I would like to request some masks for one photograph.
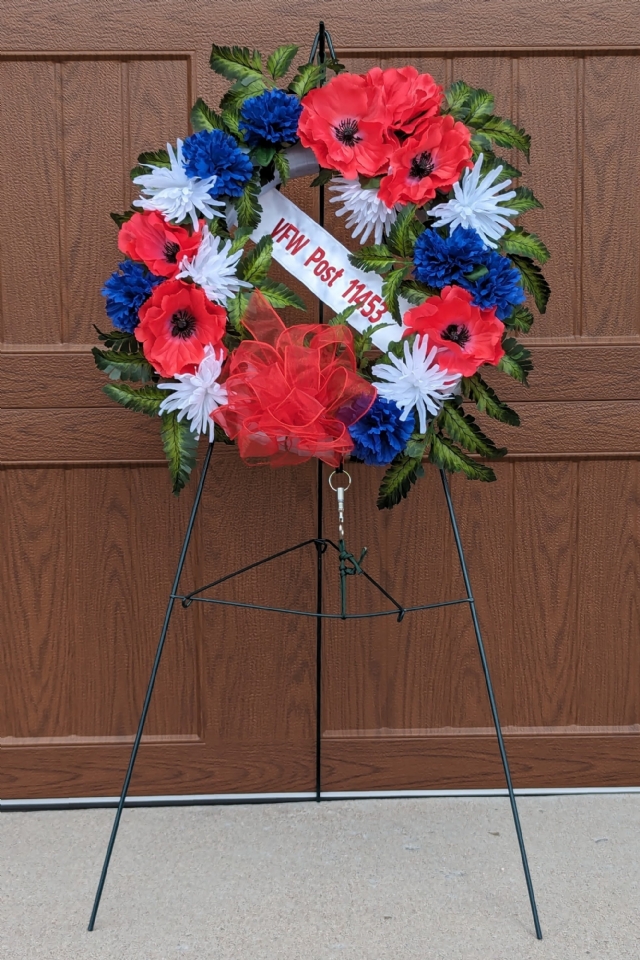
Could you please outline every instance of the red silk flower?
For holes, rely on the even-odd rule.
[[[182,227],[167,223],[158,211],[142,213],[136,213],[121,226],[118,237],[118,246],[123,253],[134,260],[142,261],[155,275],[173,278],[179,271],[179,265],[183,257],[193,257],[200,243],[201,233],[191,233]]]
[[[409,309],[404,316],[405,336],[416,333],[422,336],[427,335],[430,343],[439,346],[436,362],[442,369],[465,376],[472,376],[483,363],[497,365],[504,353],[501,343],[505,325],[495,316],[495,308],[483,309],[472,304],[472,294],[459,286],[448,286],[443,288],[440,295],[429,297],[422,305]]]
[[[210,414],[231,439],[237,439],[240,454],[244,460],[259,464],[270,463],[272,467],[301,463],[315,456],[335,468],[354,446],[348,428],[367,412],[377,396],[375,387],[357,374],[351,331],[346,326],[300,325],[286,328],[278,315],[259,292],[254,292],[242,322],[255,339],[242,341],[231,355],[226,382],[228,401]]]
[[[302,145],[312,149],[321,167],[338,170],[345,178],[355,179],[359,173],[371,177],[386,172],[390,147],[388,132],[390,116],[384,102],[382,89],[368,83],[363,75],[339,74],[324,86],[310,91],[302,101],[303,108],[298,127],[298,132]]]
[[[223,308],[210,302],[199,287],[176,280],[167,280],[154,288],[150,297],[139,310],[140,321],[135,330],[135,337],[142,343],[145,357],[162,377],[169,378],[183,373],[192,372],[204,357],[204,347],[209,344],[218,349],[225,333],[227,314]]]
[[[382,179],[378,195],[389,208],[397,202],[423,204],[435,196],[436,190],[447,191],[458,181],[464,167],[472,167],[469,128],[449,115],[432,117],[416,134],[405,141],[391,156],[389,175]]]
[[[364,76],[371,86],[382,89],[390,118],[390,133],[399,133],[404,138],[414,134],[430,118],[439,113],[443,90],[430,74],[420,74],[414,66],[406,66],[398,69],[392,68],[383,70],[376,66]]]

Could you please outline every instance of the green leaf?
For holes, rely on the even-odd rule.
[[[482,176],[498,167],[502,167],[501,173],[497,177],[494,182],[496,184],[504,181],[508,179],[515,179],[522,175],[521,171],[502,158],[491,151],[483,151]]]
[[[321,85],[325,76],[325,70],[323,64],[305,64],[297,68],[298,72],[288,87],[288,91],[295,94],[301,99],[312,89]]]
[[[516,306],[509,317],[504,320],[505,327],[524,333],[528,333],[534,321],[534,317],[528,309],[522,306]]]
[[[191,111],[190,118],[192,127],[196,131],[211,131],[215,129],[224,129],[224,125],[221,117],[216,114],[200,97],[194,105]]]
[[[120,383],[111,383],[103,385],[103,392],[109,397],[124,407],[151,417],[158,415],[160,405],[167,395],[154,384],[135,389],[126,384]]]
[[[466,413],[456,402],[451,400],[445,402],[438,419],[438,424],[444,429],[451,439],[472,453],[476,453],[487,458],[495,458],[503,456],[507,453],[506,448],[497,448],[494,442],[482,432],[471,414]]]
[[[196,453],[199,436],[191,432],[188,421],[184,420],[179,422],[177,418],[178,414],[175,410],[174,412],[162,414],[161,435],[164,449],[167,459],[173,487],[173,494],[178,495],[188,481],[192,470],[196,463]]]
[[[110,215],[111,219],[115,222],[118,227],[120,227],[125,223],[129,221],[134,215],[137,212],[131,208],[123,213],[119,213],[113,212]]]
[[[330,58],[325,61],[325,65],[327,69],[331,70],[337,74],[345,71],[346,69],[345,65],[338,60],[334,58]]]
[[[517,254],[532,259],[536,259],[542,264],[546,263],[550,255],[548,249],[540,238],[535,234],[526,232],[521,226],[514,229],[504,234],[500,241],[500,249],[508,254]]]
[[[237,139],[241,139],[241,135],[239,127],[240,117],[239,108],[232,105],[225,107],[221,115],[221,118],[225,129],[229,134]]]
[[[520,426],[520,419],[518,414],[499,399],[491,387],[483,381],[478,372],[472,378],[463,377],[461,381],[461,390],[463,395],[473,400],[480,411],[499,421],[512,426]]]
[[[399,290],[403,280],[407,277],[412,268],[412,265],[408,265],[400,269],[395,270],[386,275],[383,281],[382,289],[382,293],[387,306],[393,317],[397,322],[401,322],[401,318],[398,298],[399,294]]]
[[[541,314],[545,314],[547,303],[551,293],[549,285],[543,275],[539,266],[529,259],[518,255],[513,254],[509,257],[518,268],[522,276],[522,283],[525,290],[533,296],[537,307]]]
[[[481,126],[482,133],[489,137],[492,141],[502,147],[519,149],[529,159],[530,144],[531,138],[523,129],[515,126],[512,121],[495,116],[490,116]]]
[[[468,273],[464,274],[465,278],[470,281],[474,281],[484,276],[489,272],[487,266],[481,264],[473,270]]]
[[[227,113],[237,114],[245,100],[260,95],[265,91],[266,87],[262,79],[251,79],[249,82],[241,81],[236,82],[225,94],[220,103],[223,123],[228,127],[227,118]],[[234,128],[233,135],[238,136],[236,128],[239,117],[234,116],[231,123]]]
[[[266,279],[272,261],[273,239],[272,235],[265,235],[258,242],[238,263],[237,274],[238,278],[246,281],[255,285]]]
[[[242,289],[232,298],[227,299],[226,307],[229,320],[238,335],[243,339],[246,335],[246,331],[241,322],[248,305],[252,291],[247,291],[246,289]]]
[[[279,175],[282,184],[285,184],[289,178],[290,174],[290,165],[287,156],[283,153],[276,153],[274,158],[275,168]]]
[[[368,177],[362,174],[358,174],[358,178],[360,185],[362,189],[378,190],[380,186],[381,182],[381,176],[372,177]]]
[[[470,141],[470,145],[474,155],[475,160],[480,153],[484,154],[491,152],[492,144],[491,140],[486,136],[479,132],[475,131],[472,136]]]
[[[358,308],[357,304],[349,306],[344,310],[337,314],[329,320],[329,325],[337,326],[340,325],[347,325],[349,319]]]
[[[316,177],[311,183],[310,187],[315,187],[322,186],[331,180],[335,172],[335,171],[327,169],[321,169],[319,173]]]
[[[392,462],[387,470],[381,483],[377,503],[378,509],[390,509],[407,496],[412,486],[424,473],[420,458],[412,458],[402,454]]]
[[[388,244],[390,249],[399,256],[405,258],[409,258],[413,256],[413,250],[417,234],[414,225],[416,223],[415,216],[416,206],[413,204],[407,204],[398,214],[397,218],[390,230],[388,234]]]
[[[292,45],[283,45],[278,48],[268,57],[267,64],[267,70],[272,78],[276,80],[284,76],[288,71],[294,58],[299,50],[298,46]]]
[[[254,174],[251,180],[247,183],[241,196],[235,200],[235,206],[238,216],[238,222],[240,227],[250,227],[252,230],[256,228],[260,222],[262,210],[258,200],[258,196],[260,191],[260,185],[258,177]]]
[[[142,152],[138,157],[137,165],[131,170],[130,175],[132,179],[138,176],[150,173],[149,172],[148,166],[167,167],[168,169],[171,165],[168,152],[165,148],[157,151]]]
[[[349,261],[356,267],[364,271],[369,272],[386,273],[395,263],[395,259],[388,246],[384,244],[373,245],[361,247],[359,251],[349,255]]]
[[[516,196],[508,201],[505,201],[505,206],[511,209],[517,210],[520,214],[536,208],[543,208],[543,204],[537,199],[529,188],[522,186],[515,189]]]
[[[258,78],[262,79],[262,64],[260,55],[258,51],[251,51],[247,48],[220,46],[213,44],[210,59],[210,66],[214,71],[228,79],[237,80]]]
[[[125,352],[117,352],[113,350],[103,351],[93,346],[92,352],[97,368],[108,375],[111,380],[127,380],[133,382],[149,382],[152,378],[154,372],[152,367],[141,353],[132,354]]]
[[[252,150],[250,155],[253,163],[258,166],[265,167],[269,165],[274,159],[276,151],[275,145],[259,145]]]
[[[108,350],[112,350],[117,353],[141,354],[141,347],[140,343],[133,334],[114,329],[104,334],[98,327],[94,325],[99,340],[103,342]]]
[[[246,244],[253,231],[250,227],[242,227],[235,230],[229,252],[230,255],[245,247]]]
[[[454,116],[457,120],[466,118],[468,112],[467,105],[473,90],[464,81],[458,80],[453,83],[445,92],[445,96],[448,108],[447,112]]]
[[[473,127],[482,125],[493,112],[494,108],[494,97],[487,91],[483,89],[473,89],[466,102],[467,111],[466,124]]]
[[[475,479],[487,482],[497,480],[494,471],[486,465],[473,460],[468,456],[449,439],[441,435],[433,434],[429,455],[430,460],[442,469],[452,472],[462,472],[469,479]]]
[[[430,433],[429,431],[426,435],[416,434],[412,435],[405,448],[404,454],[410,458],[422,460],[426,452],[426,448],[430,441]]]
[[[505,354],[501,359],[498,365],[498,368],[513,378],[528,386],[528,375],[533,369],[533,364],[531,360],[531,352],[527,349],[514,338],[504,337],[502,344]]]
[[[440,291],[418,281],[411,279],[403,282],[400,287],[399,293],[413,305],[421,305],[425,300],[431,296],[438,295]]]
[[[282,309],[287,307],[291,307],[305,311],[306,309],[304,302],[297,294],[288,288],[285,284],[276,282],[268,278],[260,281],[257,285],[266,300],[276,309]]]

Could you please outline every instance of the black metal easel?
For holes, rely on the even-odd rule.
[[[322,732],[321,719],[322,621],[328,619],[352,620],[394,616],[399,623],[409,613],[468,603],[474,628],[507,787],[537,938],[543,939],[513,785],[494,693],[471,585],[446,473],[441,468],[440,475],[463,578],[466,595],[459,599],[408,607],[403,606],[361,567],[359,562],[346,549],[342,538],[338,544],[323,536],[322,520],[323,504],[323,487],[322,464],[318,462],[318,520],[316,536],[257,561],[186,594],[178,593],[180,581],[214,448],[213,442],[208,446],[187,527],[133,746],[117,808],[88,927],[93,931],[122,814],[125,804],[160,664],[174,605],[179,600],[186,609],[194,602],[207,603],[315,618],[317,626],[316,641],[316,780],[315,802],[322,800],[321,763]],[[317,605],[315,611],[305,611],[204,597],[203,593],[250,570],[312,545],[317,550]],[[360,613],[348,613],[346,603],[346,577],[350,574],[362,575],[392,604],[394,608]],[[323,557],[330,547],[339,554],[341,583],[341,613],[326,613],[322,608]],[[317,57],[319,62],[325,62],[325,41],[331,54],[335,56],[330,36],[321,22],[312,47],[310,63]],[[324,218],[324,206],[321,186],[320,226]],[[320,304],[320,322],[322,322],[322,304]]]

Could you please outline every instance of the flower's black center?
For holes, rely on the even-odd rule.
[[[471,335],[467,327],[462,324],[450,324],[441,332],[441,340],[449,341],[458,344],[462,349],[467,344],[471,337]]]
[[[163,252],[165,260],[169,263],[175,264],[177,260],[177,255],[180,249],[179,243],[167,241],[164,246]]]
[[[338,125],[334,127],[334,133],[337,140],[349,147],[353,147],[361,141],[362,137],[357,136],[358,130],[358,122],[354,119],[345,119],[340,121]]]
[[[194,316],[187,310],[179,310],[171,316],[172,332],[172,336],[184,339],[190,338],[195,329],[196,322]]]
[[[416,179],[422,179],[433,172],[435,165],[430,152],[425,151],[413,158],[409,173],[409,177]]]

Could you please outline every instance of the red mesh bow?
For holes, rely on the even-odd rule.
[[[214,411],[211,416],[238,445],[242,458],[255,464],[268,463],[277,466],[303,462],[315,456],[335,468],[354,446],[347,428],[366,413],[376,398],[376,388],[357,374],[351,331],[344,326],[298,325],[288,328],[260,293],[255,291],[242,322],[255,339],[242,341],[231,356],[226,383],[228,402]]]

